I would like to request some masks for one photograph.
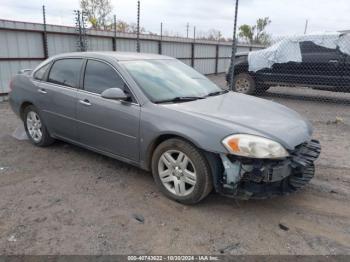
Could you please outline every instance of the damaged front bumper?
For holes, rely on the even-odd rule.
[[[223,166],[223,173],[221,178],[216,185],[216,189],[221,194],[238,199],[263,199],[272,197],[278,195],[285,195],[296,191],[304,187],[313,177],[315,172],[314,163],[319,156],[321,151],[320,143],[316,140],[312,140],[296,147],[291,153],[288,158],[281,160],[272,160],[252,159],[222,154],[220,156]]]

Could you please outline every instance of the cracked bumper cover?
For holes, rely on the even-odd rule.
[[[216,190],[225,195],[239,199],[263,199],[278,195],[285,195],[296,191],[304,187],[313,177],[315,172],[314,163],[319,156],[321,151],[321,147],[319,141],[315,140],[311,140],[296,147],[290,154],[288,158],[281,160],[270,160],[252,159],[222,154],[220,156],[223,166],[224,172],[218,184],[219,188]]]

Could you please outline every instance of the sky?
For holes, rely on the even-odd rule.
[[[350,30],[350,0],[339,0],[335,1],[321,0],[240,0],[238,15],[238,25],[245,24],[254,24],[257,18],[269,16],[272,22],[266,31],[276,36],[303,34],[306,20],[308,20],[308,33],[341,30]],[[186,23],[190,24],[190,35],[193,35],[193,26],[196,26],[197,34],[213,29],[219,30],[224,37],[232,37],[234,6],[235,0],[141,0],[141,25],[148,31],[159,33],[160,29],[160,22],[163,22],[163,29],[174,36],[175,32],[181,36],[186,36]],[[79,0],[0,0],[0,19],[34,22],[42,22],[42,15],[41,6],[45,4],[47,15],[47,24],[73,25],[73,10],[79,8]],[[137,0],[112,0],[113,12],[120,19],[130,23],[136,22],[136,14]]]

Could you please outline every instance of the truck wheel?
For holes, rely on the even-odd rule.
[[[37,109],[32,105],[25,107],[24,114],[24,122],[25,130],[27,134],[28,137],[33,144],[37,146],[43,147],[51,145],[54,141],[54,140],[49,134],[47,130]]]
[[[195,204],[199,202],[211,192],[213,185],[211,170],[207,161],[202,152],[191,144],[181,139],[169,139],[159,145],[154,152],[152,159],[152,170],[153,176],[157,185],[166,196],[171,199],[184,204]]]
[[[241,73],[234,77],[234,83],[233,88],[236,92],[245,94],[249,95],[253,95],[255,93],[256,89],[256,85],[255,81],[249,74],[245,73]]]
[[[258,95],[262,95],[266,93],[265,92],[270,88],[270,85],[262,84],[258,84],[260,85],[257,85],[255,93]]]

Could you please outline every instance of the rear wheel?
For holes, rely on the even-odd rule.
[[[169,139],[158,146],[155,151],[152,160],[152,171],[156,184],[165,195],[171,199],[186,204],[193,204],[197,203],[207,196],[212,191],[212,177],[209,165],[205,157],[202,152],[191,144],[181,139]]]
[[[54,141],[54,140],[49,134],[47,130],[37,109],[32,105],[25,107],[24,114],[24,122],[25,130],[29,139],[34,145],[43,147],[46,146],[51,145]]]

